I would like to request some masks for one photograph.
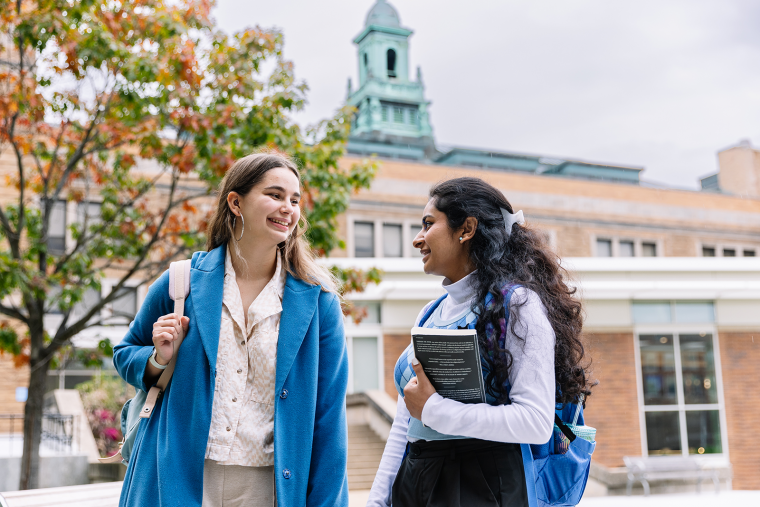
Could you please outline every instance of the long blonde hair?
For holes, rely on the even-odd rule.
[[[286,168],[293,172],[301,183],[300,171],[292,159],[286,155],[278,152],[258,152],[237,160],[227,172],[220,185],[216,210],[210,220],[207,230],[207,252],[221,245],[227,245],[234,236],[232,224],[234,216],[227,203],[227,197],[232,190],[243,196],[247,195],[254,186],[260,182],[266,172],[276,168]],[[316,262],[316,256],[304,236],[309,225],[303,214],[288,239],[278,245],[288,273],[297,278],[313,285],[320,285],[324,291],[337,293],[338,281],[330,271]]]

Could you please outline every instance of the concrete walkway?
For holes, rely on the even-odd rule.
[[[760,491],[721,491],[718,495],[711,489],[703,486],[704,491],[700,494],[692,493],[649,495],[649,497],[639,496],[612,496],[584,498],[578,507],[714,507],[718,505],[726,507],[749,507],[760,506]]]
[[[578,507],[713,507],[720,505],[727,507],[753,507],[760,506],[760,491],[722,491],[716,495],[709,487],[701,494],[668,494],[644,496],[609,496],[584,498]],[[349,507],[365,507],[369,491],[359,490],[349,492]]]

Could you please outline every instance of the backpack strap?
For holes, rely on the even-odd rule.
[[[174,301],[174,313],[181,319],[184,314],[184,304],[190,288],[190,271],[191,259],[171,263],[170,268],[170,277],[169,290],[170,296]],[[174,349],[172,358],[154,386],[150,388],[144,405],[140,413],[140,418],[149,418],[152,414],[154,408],[158,398],[166,389],[170,381],[174,371],[177,359],[178,351],[184,337],[180,336],[173,344]]]
[[[424,325],[436,309],[441,303],[449,294],[445,294],[441,296],[430,305],[418,324],[418,327],[423,327]]]

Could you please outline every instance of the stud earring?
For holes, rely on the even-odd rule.
[[[459,240],[461,243],[463,239],[463,237],[460,237]]]

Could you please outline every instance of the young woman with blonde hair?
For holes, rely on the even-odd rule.
[[[114,362],[121,377],[136,387],[148,391],[174,355],[174,341],[183,336],[173,377],[150,418],[141,421],[124,482],[120,506],[260,506],[347,505],[345,397],[348,367],[340,303],[332,274],[316,263],[304,236],[306,225],[299,208],[300,174],[294,162],[282,154],[258,153],[239,159],[228,171],[220,186],[216,211],[208,228],[207,251],[193,254],[185,316],[177,320],[168,291],[169,273],[164,273],[152,286],[125,338],[114,350]]]

